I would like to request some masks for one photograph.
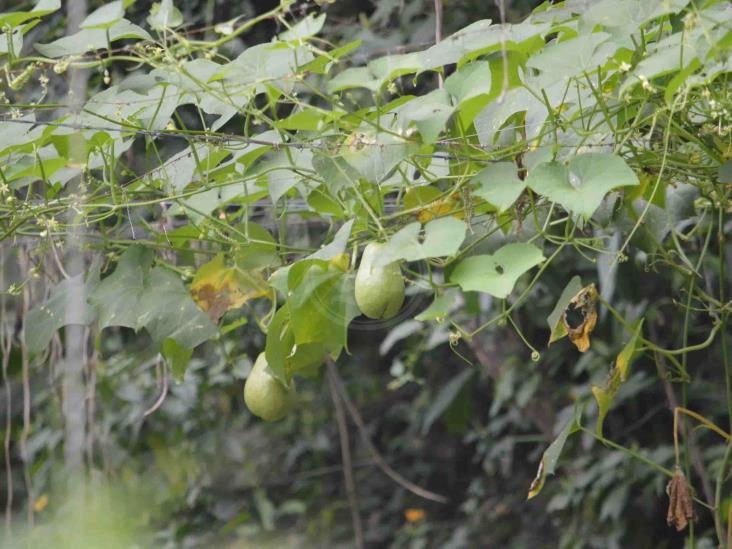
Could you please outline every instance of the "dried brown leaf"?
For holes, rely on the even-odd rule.
[[[576,327],[572,327],[567,320],[567,311],[569,307],[565,310],[562,316],[562,322],[567,332],[570,339],[580,352],[584,352],[590,348],[590,334],[594,330],[597,320],[597,314],[596,303],[598,294],[594,284],[590,284],[578,292],[572,299],[569,306],[581,312],[583,319],[581,323]]]
[[[672,478],[669,482],[666,489],[669,499],[669,505],[667,515],[667,525],[676,527],[677,532],[685,529],[689,522],[694,519],[693,501],[687,480],[682,471],[677,467]]]

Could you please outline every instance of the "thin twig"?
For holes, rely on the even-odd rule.
[[[435,16],[435,43],[439,43],[442,39],[443,29],[443,7],[442,0],[434,0]],[[438,71],[438,86],[441,90],[444,86],[444,79],[442,73]]]
[[[501,33],[500,38],[501,52],[503,71],[503,77],[502,81],[501,92],[497,100],[499,104],[503,101],[509,88],[509,72],[508,57],[506,45],[506,33],[505,29],[506,19],[505,5],[504,0],[494,0],[499,11],[499,15],[501,20]]]
[[[329,372],[333,379],[335,387],[338,393],[357,428],[360,437],[373,457],[376,464],[382,472],[402,487],[416,495],[423,498],[440,503],[446,503],[450,500],[448,498],[423,488],[406,479],[389,466],[371,440],[362,418],[357,408],[352,401],[338,372],[332,359],[326,357],[326,364]]]
[[[97,353],[96,346],[89,357],[87,346],[91,333],[91,328],[86,326],[84,334],[84,350],[83,354],[87,372],[86,386],[87,390],[86,399],[88,403],[86,408],[87,414],[87,426],[86,433],[87,437],[86,444],[86,456],[88,468],[92,470],[94,459],[94,446],[96,395],[96,375]]]
[[[350,446],[350,439],[343,404],[336,388],[336,381],[334,380],[331,367],[327,373],[331,391],[331,395],[335,409],[338,428],[342,459],[344,480],[352,519],[354,534],[354,539],[357,549],[363,549],[364,545],[364,540],[362,523],[361,519],[359,502],[354,479]]]
[[[5,535],[5,542],[9,546],[12,540],[12,524],[13,480],[10,449],[11,435],[12,393],[7,374],[12,346],[12,327],[7,323],[3,321],[0,325],[0,349],[2,353],[2,378],[5,389],[6,408],[5,409],[6,419],[4,439],[4,452],[6,476]],[[4,316],[6,304],[5,292],[0,297],[0,313]],[[5,288],[4,269],[0,267],[0,288]],[[3,246],[0,250],[0,265],[5,265],[5,250]]]
[[[28,284],[23,286],[21,316],[23,322],[20,337],[21,360],[22,366],[23,408],[23,426],[20,438],[20,452],[23,465],[23,473],[27,496],[27,519],[29,527],[33,525],[33,503],[34,499],[28,459],[27,443],[31,428],[31,397],[29,375],[29,359],[26,341],[26,323],[30,300],[30,292]],[[29,263],[26,249],[22,248],[19,252],[19,261],[23,277],[27,277]]]
[[[143,414],[143,418],[151,414],[160,408],[160,407],[164,401],[168,391],[168,376],[167,367],[164,360],[162,362],[159,357],[156,370],[159,374],[160,368],[160,364],[162,363],[162,389],[160,394],[158,398],[154,404],[147,410]]]

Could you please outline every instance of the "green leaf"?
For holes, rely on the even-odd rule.
[[[286,386],[288,386],[292,374],[287,372],[286,365],[286,358],[290,353],[294,344],[294,339],[290,327],[290,314],[288,304],[285,304],[276,312],[267,329],[267,333],[265,347],[265,353],[268,366],[272,374],[275,378]]]
[[[269,86],[276,86],[289,87],[291,83],[290,77],[298,71],[300,67],[312,61],[314,57],[308,48],[284,42],[263,43],[247,48],[232,62],[221,66],[219,70],[210,80],[227,79],[238,90],[242,90],[248,85],[250,89],[259,92],[266,91],[265,83]],[[251,94],[244,90],[242,97],[247,103]]]
[[[37,353],[42,351],[47,347],[56,331],[61,328],[70,324],[81,325],[89,325],[96,316],[96,311],[86,302],[86,298],[94,289],[98,283],[101,261],[95,260],[90,267],[85,279],[80,275],[62,281],[53,289],[47,301],[31,309],[26,316],[24,323],[25,342],[30,353]],[[69,303],[69,292],[80,285],[82,289],[80,297],[83,303]]]
[[[152,264],[154,257],[152,250],[142,246],[134,245],[127,248],[121,257],[113,273],[102,280],[90,297],[90,301],[99,309],[99,317],[98,321],[100,330],[110,326],[121,326],[136,329],[140,328],[138,306],[140,297],[144,289],[144,280]]]
[[[380,183],[399,163],[417,150],[417,145],[391,133],[377,132],[371,128],[366,131],[356,133],[350,144],[344,146],[341,150],[341,157],[358,172],[361,177],[371,183]]]
[[[192,350],[180,346],[176,340],[171,338],[168,338],[163,341],[162,348],[162,353],[166,360],[176,381],[182,382],[186,371],[189,365],[192,354]]]
[[[556,469],[557,462],[570,435],[579,430],[579,419],[581,415],[580,406],[576,406],[573,417],[567,423],[556,438],[544,452],[535,478],[532,482],[529,491],[527,499],[531,499],[537,495],[542,489],[544,485],[546,477],[553,475]]]
[[[597,433],[601,438],[603,435],[603,424],[615,397],[622,384],[627,380],[630,367],[636,351],[638,340],[642,331],[643,318],[634,323],[633,333],[631,337],[617,357],[615,364],[608,377],[605,387],[592,386],[592,392],[596,399],[598,406],[598,418],[596,428]]]
[[[439,320],[445,318],[455,306],[459,294],[459,290],[452,288],[448,288],[441,294],[437,295],[429,307],[414,317],[417,321]]]
[[[124,8],[122,0],[115,1],[104,5],[97,9],[85,18],[80,27],[83,29],[105,29],[110,27],[124,17]]]
[[[198,308],[178,276],[160,267],[150,270],[153,259],[153,253],[145,247],[134,245],[128,248],[120,259],[114,272],[103,280],[90,295],[90,301],[98,308],[100,329],[109,326],[123,326],[135,329],[146,328],[154,342],[161,344],[167,338],[174,338],[182,347],[190,349],[217,334],[216,328],[205,313]]]
[[[499,298],[505,298],[511,293],[519,277],[527,271],[542,262],[544,258],[541,250],[531,244],[525,243],[513,243],[504,246],[492,255],[478,255],[466,258],[457,265],[450,278],[451,282],[459,284],[464,291],[479,291],[487,293]]]
[[[375,266],[383,266],[398,260],[415,261],[428,258],[451,256],[457,253],[465,237],[467,226],[463,221],[450,216],[432,220],[425,224],[424,230],[419,222],[410,223],[392,236],[375,261]]]
[[[518,171],[516,165],[511,162],[500,162],[491,164],[479,172],[473,177],[472,182],[476,183],[478,186],[474,193],[496,207],[500,213],[510,208],[526,187],[526,183],[518,177]]]
[[[12,51],[17,56],[23,46],[23,32],[21,28],[16,28],[9,32],[12,43]],[[11,50],[8,39],[8,33],[2,32],[0,35],[0,54],[9,53]]]
[[[690,0],[599,0],[587,4],[587,8],[580,18],[591,28],[599,24],[611,28],[620,28],[626,34],[635,33],[640,26],[653,19],[665,15],[678,12],[688,4]]]
[[[551,314],[546,318],[550,329],[550,337],[548,343],[549,345],[555,341],[559,340],[567,335],[567,331],[562,319],[563,314],[572,299],[582,288],[581,278],[577,275],[571,279],[562,292]]]
[[[0,28],[6,25],[10,27],[16,27],[29,20],[36,19],[60,9],[61,5],[60,0],[39,0],[31,11],[20,11],[5,13],[0,13]]]
[[[529,138],[535,137],[540,133],[547,115],[546,105],[524,87],[516,87],[505,93],[502,101],[494,101],[489,104],[476,116],[474,121],[477,134],[481,144],[487,147],[494,147],[497,134],[508,118],[517,113],[526,112],[525,119],[526,133]]]
[[[145,282],[145,289],[140,298],[139,306],[140,314],[138,321],[140,325],[146,328],[154,342],[160,343],[167,338],[171,338],[177,341],[183,348],[191,349],[218,334],[217,330],[207,315],[196,306],[187,289],[176,274],[161,267],[152,269]]]
[[[550,44],[539,53],[529,58],[526,65],[543,73],[546,81],[550,78],[552,82],[596,71],[599,65],[603,65],[616,48],[613,44],[611,49],[599,48],[604,43],[612,36],[604,31],[590,34],[582,34],[575,38],[561,42],[555,41]]]
[[[256,223],[250,221],[245,224],[242,224],[237,227],[240,233],[247,235],[249,240],[244,240],[237,232],[232,235],[237,242],[233,252],[234,261],[239,268],[246,271],[255,269],[259,269],[277,266],[281,263],[277,252],[278,246],[274,238],[268,230]]]
[[[283,32],[278,36],[279,40],[286,41],[301,40],[316,35],[321,31],[326,19],[326,14],[325,13],[318,15],[310,14],[289,29]]]
[[[308,259],[314,259],[329,260],[344,253],[351,233],[354,222],[353,218],[342,225],[338,230],[329,244],[323,246],[318,250],[309,256]]]
[[[364,87],[374,92],[378,91],[382,84],[381,80],[375,78],[368,68],[364,67],[355,67],[346,69],[327,82],[327,89],[331,93],[348,89]]]
[[[325,74],[328,68],[340,58],[361,46],[362,41],[358,39],[344,45],[329,51],[325,54],[319,56],[314,59],[302,67],[302,69],[311,73],[321,74]]]
[[[531,189],[552,201],[559,203],[569,212],[582,215],[586,218],[590,218],[601,202],[607,192],[618,187],[638,185],[639,179],[620,156],[603,153],[589,153],[573,157],[567,166],[558,162],[549,162],[540,164],[528,174],[526,182]]]
[[[490,63],[487,61],[476,61],[462,66],[445,80],[445,88],[455,99],[458,105],[467,100],[482,95],[489,95],[491,91],[491,76]]]
[[[122,18],[108,29],[83,29],[72,35],[64,37],[47,44],[35,44],[34,47],[43,55],[53,58],[82,54],[87,52],[107,48],[108,42],[129,38],[136,38],[146,40],[152,40],[151,36],[143,29]]]
[[[547,31],[551,25],[547,23],[534,23],[526,21],[519,24],[493,25],[491,20],[486,19],[471,24],[420,53],[420,63],[423,70],[436,68],[463,60],[467,61],[492,51],[498,51],[503,47],[509,50],[522,50],[520,43],[534,37],[538,37]]]
[[[721,183],[732,183],[732,157],[719,166],[718,173],[718,181]]]
[[[174,28],[181,25],[183,22],[182,14],[173,4],[172,0],[162,0],[162,2],[153,4],[150,14],[147,20],[151,27],[156,30],[162,30],[168,28]]]
[[[453,377],[450,381],[445,384],[431,403],[425,414],[422,425],[421,432],[422,436],[427,435],[434,421],[440,417],[450,405],[458,395],[463,387],[473,376],[476,372],[475,369],[468,367]]]
[[[318,108],[309,107],[305,107],[295,111],[287,117],[280,120],[275,123],[276,127],[288,130],[317,131],[323,128],[329,121],[331,114]]]
[[[315,261],[305,261],[306,270],[300,279],[297,269],[291,269],[289,275],[290,295],[288,301],[290,305],[292,330],[295,338],[295,344],[322,343],[330,350],[337,350],[346,346],[348,326],[353,318],[360,314],[354,295],[355,280],[352,273],[345,273],[325,262]]]
[[[379,79],[382,85],[400,76],[411,73],[420,72],[425,68],[419,53],[408,53],[404,54],[397,54],[380,57],[373,60],[368,63],[368,69],[375,77]]]
[[[340,191],[345,188],[353,188],[357,183],[360,176],[358,172],[342,158],[323,155],[321,154],[314,154],[312,161],[312,165],[318,176],[324,183],[329,193],[334,196],[338,196]]]
[[[423,96],[414,99],[399,107],[396,111],[400,122],[404,131],[413,123],[414,123],[421,136],[424,143],[431,144],[436,141],[444,129],[446,123],[454,111],[453,105],[447,92],[442,89],[437,89]]]

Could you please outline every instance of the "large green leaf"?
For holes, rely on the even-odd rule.
[[[589,153],[573,157],[567,166],[558,162],[548,162],[540,164],[529,173],[526,182],[529,187],[540,195],[560,204],[569,212],[582,215],[586,218],[591,217],[607,192],[618,187],[638,185],[639,180],[623,159],[616,155],[604,153]]]
[[[531,244],[525,243],[514,243],[503,246],[492,255],[478,255],[466,258],[457,265],[450,278],[451,282],[459,284],[464,291],[479,291],[487,293],[499,298],[505,298],[511,293],[516,282],[520,276],[533,267],[541,263],[544,258],[541,250]]]
[[[464,221],[449,216],[432,220],[425,224],[423,230],[420,222],[412,222],[393,235],[383,248],[375,261],[375,266],[383,266],[398,260],[415,261],[428,258],[451,256],[457,253],[465,237],[467,227]]]
[[[356,133],[352,138],[341,150],[341,157],[358,172],[361,177],[372,183],[379,183],[405,158],[416,151],[417,145],[391,133],[381,132],[369,128],[364,131]]]
[[[335,234],[331,242],[323,246],[307,258],[312,259],[330,260],[344,253],[345,253],[348,240],[350,236],[354,222],[353,218],[342,225]]]
[[[75,34],[64,37],[47,44],[35,44],[34,47],[42,54],[54,58],[82,54],[86,52],[108,47],[108,42],[129,38],[134,38],[146,40],[152,40],[151,36],[143,29],[125,19],[121,19],[115,23],[108,29],[94,28],[83,29]]]
[[[120,259],[114,272],[103,280],[90,295],[90,300],[97,308],[100,314],[100,328],[111,326],[123,326],[135,329],[146,328],[154,342],[161,344],[167,338],[175,339],[183,348],[190,349],[218,333],[207,315],[195,305],[189,293],[177,275],[160,267],[150,270],[154,254],[149,249],[136,245],[128,248]]]
[[[539,53],[528,60],[527,65],[544,73],[543,82],[559,80],[582,75],[597,70],[598,65],[604,65],[605,61],[614,51],[615,47],[601,48],[600,46],[609,40],[610,34],[602,32],[583,34],[573,39],[560,42],[556,41],[552,43]]]
[[[509,162],[499,162],[490,165],[483,169],[474,176],[473,180],[478,186],[474,193],[496,207],[501,212],[509,208],[521,194],[525,188],[526,183],[518,177],[518,170],[516,164]]]
[[[0,28],[6,25],[10,27],[15,27],[29,20],[36,19],[53,12],[61,8],[61,4],[60,0],[39,0],[31,11],[19,11],[4,13],[0,13]]]
[[[24,323],[25,342],[30,353],[38,353],[46,348],[57,330],[70,324],[87,325],[93,321],[97,313],[86,301],[88,295],[93,292],[99,281],[101,262],[97,260],[91,266],[85,277],[79,275],[62,281],[53,289],[48,299],[43,303],[31,309],[26,316]],[[81,303],[71,302],[70,293],[80,286],[80,295]]]
[[[361,313],[355,302],[354,291],[355,280],[352,273],[346,273],[326,261],[304,261],[306,270],[302,276],[298,276],[298,269],[290,269],[289,278],[290,295],[289,300],[293,335],[297,345],[311,343],[322,343],[330,350],[336,351],[347,344],[347,330],[351,320]]]
[[[479,95],[488,95],[491,91],[491,73],[489,61],[476,61],[461,67],[445,80],[445,88],[455,99],[458,105],[467,100],[475,97]]]
[[[145,287],[138,306],[140,313],[138,321],[140,326],[146,328],[154,342],[161,343],[167,338],[171,338],[178,342],[183,348],[190,349],[218,334],[217,330],[207,315],[197,307],[178,275],[161,267],[155,267],[145,279]]]
[[[90,296],[90,301],[97,306],[99,313],[99,330],[103,329],[109,326],[121,326],[136,329],[140,328],[138,306],[141,294],[144,290],[144,280],[152,264],[154,257],[151,249],[140,246],[131,246],[122,255],[113,273],[100,282],[98,286]]]
[[[437,89],[423,96],[414,99],[397,108],[398,118],[404,130],[413,122],[422,137],[423,142],[431,144],[437,140],[454,110],[449,94],[442,89]]]

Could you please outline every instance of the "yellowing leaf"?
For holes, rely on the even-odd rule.
[[[49,499],[48,495],[44,493],[39,497],[35,501],[33,504],[33,508],[34,512],[39,513],[43,511],[48,505]]]
[[[584,352],[590,348],[590,335],[596,325],[597,317],[596,303],[598,294],[594,284],[590,284],[578,292],[571,300],[569,305],[562,315],[562,321],[565,329],[570,339],[580,352]],[[571,306],[580,312],[583,318],[582,322],[577,327],[572,327],[567,320],[567,312]]]
[[[329,265],[343,272],[347,272],[350,262],[350,255],[346,253],[340,253],[329,259]]]
[[[464,211],[459,196],[453,194],[448,197],[434,201],[418,212],[417,219],[422,223],[426,223],[431,220],[437,218],[444,217],[451,214],[458,218],[464,218]]]
[[[630,364],[636,349],[637,341],[641,331],[643,321],[641,319],[636,325],[633,334],[617,357],[615,364],[610,373],[608,379],[604,388],[597,386],[592,386],[592,392],[598,404],[598,419],[596,428],[596,432],[601,436],[603,435],[603,423],[615,396],[621,385],[626,381]]]
[[[565,311],[572,299],[582,288],[581,280],[579,276],[574,276],[569,282],[562,292],[552,312],[547,319],[548,324],[551,331],[550,337],[548,345],[566,336],[567,332],[562,319]]]
[[[226,311],[240,307],[250,300],[268,295],[272,292],[259,270],[244,271],[235,267],[226,267],[223,254],[219,254],[214,259],[200,267],[191,285],[191,293],[194,300],[199,307],[209,315],[213,322],[217,322],[223,316]]]

